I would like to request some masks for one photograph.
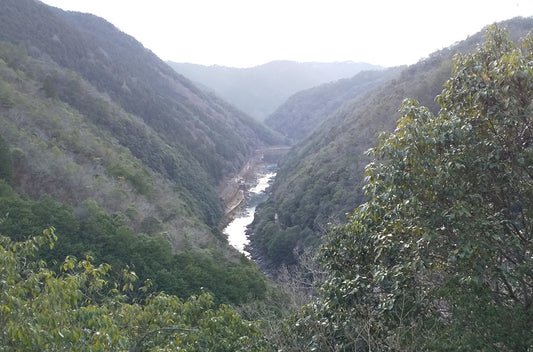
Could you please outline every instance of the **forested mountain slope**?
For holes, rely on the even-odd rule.
[[[189,81],[176,73],[152,53],[131,37],[121,32],[104,20],[91,15],[61,11],[30,0],[5,0],[0,15],[0,39],[25,47],[31,56],[49,65],[48,71],[42,73],[49,86],[53,88],[58,98],[83,114],[94,124],[110,133],[123,146],[152,170],[175,182],[180,191],[189,196],[199,210],[204,221],[210,225],[216,224],[221,215],[221,206],[212,188],[225,176],[236,171],[256,147],[277,141],[273,134],[247,116],[212,95],[208,95],[199,90]],[[69,78],[55,72],[54,67],[61,67],[73,71]],[[81,81],[86,81],[95,91],[93,95],[84,94]],[[127,114],[121,117],[112,110],[117,107]]]
[[[416,64],[408,67],[396,78],[343,106],[335,112],[306,138],[292,148],[282,163],[272,188],[272,197],[258,209],[254,223],[252,242],[256,249],[275,263],[294,263],[294,252],[308,246],[318,245],[328,223],[345,222],[345,214],[352,212],[364,199],[362,187],[365,167],[369,160],[365,155],[366,151],[378,143],[380,131],[393,131],[399,116],[398,111],[404,98],[412,98],[436,112],[438,108],[434,97],[441,92],[443,84],[450,75],[454,53],[469,52],[484,40],[481,32],[464,41],[435,53]],[[516,18],[501,24],[510,30],[511,39],[522,37],[533,28],[533,19]]]
[[[366,71],[360,72],[351,78],[347,78],[328,83],[301,91],[291,96],[273,113],[265,119],[265,124],[294,141],[298,141],[308,134],[332,113],[345,103],[361,95],[375,87],[394,77],[400,73],[401,68],[391,68],[382,70]]]
[[[0,234],[23,239],[49,226],[56,227],[59,243],[47,259],[61,262],[68,253],[82,258],[89,253],[99,263],[105,260],[118,269],[133,266],[141,279],[154,279],[154,288],[185,296],[206,290],[217,294],[220,302],[247,297],[250,288],[237,289],[241,283],[256,285],[264,292],[264,280],[252,264],[230,249],[224,237],[216,227],[223,214],[222,202],[215,191],[217,183],[237,171],[256,149],[280,141],[277,134],[217,97],[199,90],[188,80],[178,74],[133,38],[121,32],[108,22],[92,15],[61,11],[32,0],[5,0],[0,3],[0,142],[4,161],[0,167],[0,206]],[[231,275],[240,276],[242,281],[230,279]]]
[[[365,63],[344,62],[324,63],[302,63],[290,61],[274,61],[259,66],[248,68],[235,68],[220,66],[207,66],[183,63],[169,62],[170,66],[188,78],[209,88],[225,99],[257,119],[262,121],[290,96],[296,92],[328,82],[351,77],[363,70],[381,69],[380,67]]]

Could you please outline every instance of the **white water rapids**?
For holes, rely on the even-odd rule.
[[[248,257],[250,257],[250,255],[245,249],[249,242],[246,232],[247,226],[253,223],[256,206],[266,200],[268,196],[266,192],[270,182],[275,177],[276,173],[271,171],[267,171],[258,175],[257,184],[248,190],[248,194],[245,208],[240,212],[236,216],[222,232],[227,236],[229,244]]]

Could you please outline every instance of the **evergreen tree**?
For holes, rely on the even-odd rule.
[[[521,49],[508,40],[505,32],[495,27],[488,31],[486,44],[473,54],[457,57],[452,75],[438,99],[442,109],[437,117],[414,101],[404,101],[396,132],[383,137],[379,145],[370,152],[375,159],[367,168],[367,193],[371,200],[356,209],[348,224],[335,228],[328,235],[322,250],[322,259],[331,276],[322,289],[322,296],[318,303],[307,307],[295,319],[292,332],[306,348],[335,351],[440,351],[532,351],[533,342],[533,36],[526,38]]]

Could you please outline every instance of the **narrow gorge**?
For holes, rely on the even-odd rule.
[[[255,154],[244,166],[238,174],[225,182],[219,190],[219,194],[225,205],[225,214],[224,218],[218,226],[227,237],[228,243],[240,252],[250,258],[250,242],[248,238],[247,231],[248,226],[253,222],[255,214],[255,210],[257,206],[268,199],[268,187],[274,179],[278,168],[277,163],[289,148],[281,146],[258,150]]]

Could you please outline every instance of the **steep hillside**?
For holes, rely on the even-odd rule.
[[[353,77],[339,80],[301,91],[293,95],[272,114],[265,119],[265,124],[292,140],[297,141],[303,138],[343,104],[359,96],[399,74],[401,67],[381,70],[367,71],[360,72]]]
[[[0,165],[0,233],[21,241],[51,226],[55,227],[58,243],[53,250],[40,254],[50,263],[61,263],[67,254],[82,258],[89,254],[96,264],[109,262],[118,278],[122,269],[135,268],[141,286],[146,279],[152,279],[152,290],[161,290],[184,297],[206,291],[215,294],[217,302],[240,303],[265,296],[266,282],[254,264],[229,247],[225,238],[216,227],[223,214],[223,203],[215,191],[223,179],[238,171],[257,149],[282,140],[277,134],[214,95],[199,90],[188,80],[178,74],[135,40],[104,20],[91,15],[61,11],[33,0],[5,0],[0,3]]]
[[[0,38],[25,48],[32,57],[45,63],[50,68],[38,79],[46,81],[60,101],[67,103],[94,124],[106,131],[145,165],[155,172],[175,183],[175,187],[191,202],[191,208],[199,210],[199,217],[210,226],[217,223],[221,215],[221,204],[214,191],[214,186],[230,173],[237,171],[251,153],[260,146],[275,142],[277,137],[255,121],[214,96],[200,91],[189,81],[176,73],[152,53],[131,37],[121,32],[104,20],[91,15],[62,11],[31,0],[5,0],[0,15]],[[52,69],[62,67],[71,71],[71,75]],[[91,94],[86,94],[85,82],[90,85]]]
[[[181,230],[190,229],[197,233],[210,232],[209,227],[195,226],[194,222],[201,224],[200,218],[202,214],[199,204],[186,189],[178,189],[172,181],[145,164],[123,145],[113,132],[103,128],[99,121],[94,121],[58,98],[58,87],[70,87],[73,96],[79,97],[99,112],[98,117],[107,119],[106,123],[119,129],[122,123],[125,131],[139,133],[146,148],[165,150],[165,145],[159,136],[138,119],[129,114],[97,91],[74,72],[49,65],[26,55],[23,48],[2,41],[0,48],[0,67],[2,106],[0,117],[1,135],[12,149],[14,162],[14,186],[32,198],[37,199],[46,194],[52,195],[55,199],[78,207],[88,199],[94,200],[110,212],[124,212],[129,209],[131,215],[131,225],[139,230],[145,218],[164,219],[163,213],[157,210],[166,208],[169,214],[174,213],[182,222]],[[166,147],[169,158],[177,155],[170,148]],[[54,84],[49,78],[54,75]],[[134,137],[132,143],[138,143]]]
[[[169,62],[170,66],[193,81],[201,84],[211,89],[225,99],[257,119],[262,121],[290,96],[296,92],[328,82],[350,77],[364,70],[379,69],[380,67],[364,63],[345,62],[327,63],[301,63],[289,61],[274,61],[266,64],[250,68],[234,68],[219,66],[205,66],[192,64]]]
[[[78,93],[91,104],[96,104],[118,127],[120,122],[131,131],[142,130],[155,146],[165,146],[158,136],[134,116],[125,112],[72,71],[55,67],[25,55],[23,49],[6,42],[0,43],[0,234],[7,234],[17,240],[22,240],[50,226],[54,226],[58,242],[53,250],[41,252],[49,263],[62,262],[68,254],[82,259],[89,254],[97,263],[106,262],[112,265],[115,275],[127,267],[133,268],[141,280],[152,279],[152,290],[161,290],[184,297],[207,290],[215,295],[218,302],[238,302],[259,298],[264,294],[265,282],[258,270],[249,261],[241,259],[228,248],[225,238],[202,221],[201,202],[170,179],[148,167],[107,130],[58,98],[56,90],[47,78],[52,72],[59,83],[74,83]],[[167,155],[174,155],[171,147],[166,146]],[[232,280],[237,275],[241,280]],[[172,251],[170,243],[178,253]]]
[[[334,113],[307,137],[291,149],[281,166],[272,189],[272,196],[257,212],[251,241],[258,251],[276,264],[285,263],[292,264],[295,260],[293,253],[305,247],[317,245],[329,223],[345,222],[344,214],[349,213],[364,200],[364,194],[361,188],[364,175],[364,168],[368,161],[364,152],[376,145],[381,131],[390,131],[395,128],[402,100],[409,97],[415,99],[436,112],[438,108],[434,98],[440,92],[451,71],[453,54],[460,52],[470,52],[484,39],[481,32],[464,41],[434,54],[414,65],[408,67],[395,79],[382,85],[366,94],[343,106]],[[523,36],[533,28],[533,19],[518,18],[501,24],[510,29],[510,38],[515,39]]]

